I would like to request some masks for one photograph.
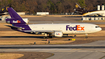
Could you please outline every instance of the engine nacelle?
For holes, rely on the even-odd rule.
[[[25,22],[28,24],[29,22],[28,18],[22,18],[24,21]]]
[[[56,37],[62,37],[63,35],[63,33],[59,31],[60,32],[55,32],[52,34]]]
[[[6,19],[6,23],[13,24],[27,24],[29,22],[28,19],[28,18],[19,19],[9,18],[11,19]]]

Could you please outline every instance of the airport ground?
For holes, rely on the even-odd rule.
[[[50,40],[50,44],[48,44],[48,41],[45,41],[48,39],[43,39],[43,36],[45,35],[41,35],[27,34],[23,33],[11,30],[11,29],[3,25],[7,24],[5,22],[1,22],[0,20],[0,45],[34,45],[35,42],[35,45],[41,45],[39,44],[44,45],[42,44],[46,45],[58,44],[73,45],[84,44],[88,43],[86,44],[99,41],[103,40],[101,41],[104,41],[105,39],[105,21],[95,21],[89,22],[91,21],[85,21],[87,24],[87,22],[96,24],[100,26],[100,28],[101,26],[103,30],[99,32],[91,34],[89,34],[87,39],[86,39],[84,34],[82,35],[77,35],[77,37],[72,37],[75,35],[68,35],[71,37],[55,38],[47,38]],[[2,53],[0,55],[2,55],[3,57],[4,53],[2,52],[11,52],[13,55],[14,54],[22,54],[23,55],[18,55],[20,56],[18,58],[22,56],[24,55],[24,59],[25,57],[26,59],[27,53],[25,54],[24,52],[28,51],[28,54],[30,52],[35,52],[32,54],[31,55],[37,54],[39,57],[42,57],[42,58],[36,58],[39,59],[43,59],[45,57],[45,58],[51,56],[53,55],[51,54],[55,54],[55,57],[54,56],[48,59],[64,59],[64,56],[66,56],[66,59],[70,58],[70,57],[74,59],[87,59],[89,58],[87,57],[92,57],[88,59],[93,59],[91,58],[97,59],[102,58],[104,59],[105,54],[104,53],[104,49],[89,49],[91,50],[87,49],[66,49],[68,50],[63,49],[59,50],[61,49],[55,49],[49,50],[51,49],[45,50],[47,49],[43,50],[39,49],[34,50],[36,49],[31,50],[29,49],[30,50],[27,49],[26,51],[19,49],[21,50],[20,53],[19,52],[19,51],[17,48],[13,53],[12,52],[13,50],[9,50],[9,51],[4,49],[2,50],[2,49],[0,50]],[[69,16],[65,17],[64,16],[62,17],[49,17],[45,16],[43,17],[29,17],[27,18],[31,21],[28,23],[32,24],[35,23],[33,24],[46,23],[73,23],[71,22],[75,23],[79,22],[82,23],[81,19],[80,21],[81,17],[67,17]],[[67,39],[77,39],[74,41],[70,41]],[[41,53],[43,52],[47,52],[45,51],[49,52],[48,56],[47,53]],[[43,58],[40,54],[46,55]],[[16,53],[14,52],[18,52],[19,53]],[[56,56],[58,58],[55,58]],[[21,52],[24,51],[23,53]],[[33,58],[35,58],[34,56]]]

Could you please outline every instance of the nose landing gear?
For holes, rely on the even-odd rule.
[[[85,38],[88,38],[88,34],[84,34],[86,35]]]
[[[76,35],[73,36],[76,37]]]

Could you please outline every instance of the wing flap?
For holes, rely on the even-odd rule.
[[[25,32],[31,32],[38,33],[36,32],[45,33],[53,33],[55,31],[45,30],[39,30],[41,31],[37,30],[33,31],[29,30],[25,30]]]

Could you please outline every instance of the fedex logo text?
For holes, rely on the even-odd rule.
[[[71,25],[66,25],[66,30],[68,30],[73,31],[71,30],[78,31],[84,31],[84,27],[79,26],[81,25],[77,25],[74,27],[69,26]]]
[[[14,21],[13,19],[13,23],[20,23],[22,22],[18,20]]]
[[[60,35],[60,33],[56,33],[56,35]]]

